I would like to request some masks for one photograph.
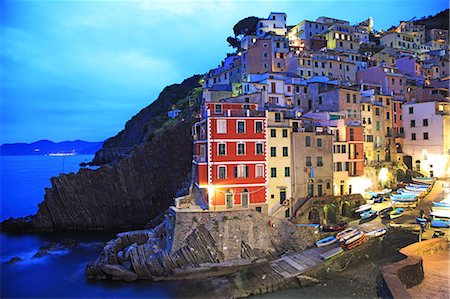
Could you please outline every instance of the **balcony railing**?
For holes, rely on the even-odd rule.
[[[219,117],[235,117],[239,116],[248,117],[264,117],[265,115],[265,111],[258,110],[240,109],[228,109],[220,111],[217,111],[208,109],[206,113],[207,113],[207,116],[212,117],[218,116]]]

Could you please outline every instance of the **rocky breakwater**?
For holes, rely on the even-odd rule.
[[[1,224],[1,230],[13,232],[35,231],[72,230],[103,230],[119,228],[126,229],[142,227],[150,220],[169,207],[178,190],[188,180],[191,171],[192,141],[190,131],[194,119],[187,119],[175,126],[167,129],[154,136],[153,140],[140,146],[135,146],[130,157],[123,159],[114,167],[104,166],[96,170],[82,169],[77,173],[64,174],[51,178],[52,188],[47,188],[44,201],[39,204],[39,209],[36,215],[24,218],[4,220]]]
[[[89,278],[98,279],[111,279],[131,281],[138,279],[164,280],[201,278],[215,276],[233,272],[242,268],[260,264],[277,257],[285,253],[303,250],[315,242],[314,229],[307,227],[297,227],[293,224],[283,219],[275,219],[252,210],[214,212],[206,211],[182,211],[171,208],[166,213],[165,219],[154,229],[134,231],[118,234],[116,239],[109,241],[97,259],[86,266],[86,273]]]

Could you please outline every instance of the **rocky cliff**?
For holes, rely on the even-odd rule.
[[[190,130],[194,119],[188,119],[175,126],[156,134],[152,141],[133,148],[130,157],[123,159],[114,167],[104,166],[96,170],[82,169],[76,174],[64,174],[51,179],[52,187],[46,190],[45,199],[39,206],[38,213],[32,217],[5,220],[1,225],[2,231],[40,231],[63,230],[101,230],[117,228],[123,229],[142,226],[169,206],[180,187],[189,180],[189,174],[191,170],[192,144]]]
[[[173,107],[177,109],[186,109],[190,105],[189,100],[191,98],[195,101],[201,92],[199,80],[201,79],[201,75],[195,75],[185,80],[180,84],[173,84],[164,88],[156,100],[149,105],[134,116],[125,124],[125,128],[115,136],[108,139],[104,142],[102,149],[97,152],[92,163],[98,165],[114,162],[123,157],[129,156],[133,146],[145,143],[153,137],[154,132],[162,127],[168,120],[167,112]]]

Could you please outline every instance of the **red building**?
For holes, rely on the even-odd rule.
[[[241,208],[253,208],[263,212],[267,211],[267,161],[266,156],[267,146],[266,139],[267,123],[265,111],[257,111],[257,104],[243,103],[204,103],[201,120],[193,126],[194,148],[194,157],[193,161],[196,172],[196,184],[205,200],[209,209],[214,210]]]

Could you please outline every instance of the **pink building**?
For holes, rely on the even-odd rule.
[[[357,72],[357,82],[361,83],[372,84],[380,85],[383,93],[392,93],[393,96],[400,97],[404,97],[406,94],[406,76],[400,73],[396,67],[392,67],[381,65],[362,70]]]

